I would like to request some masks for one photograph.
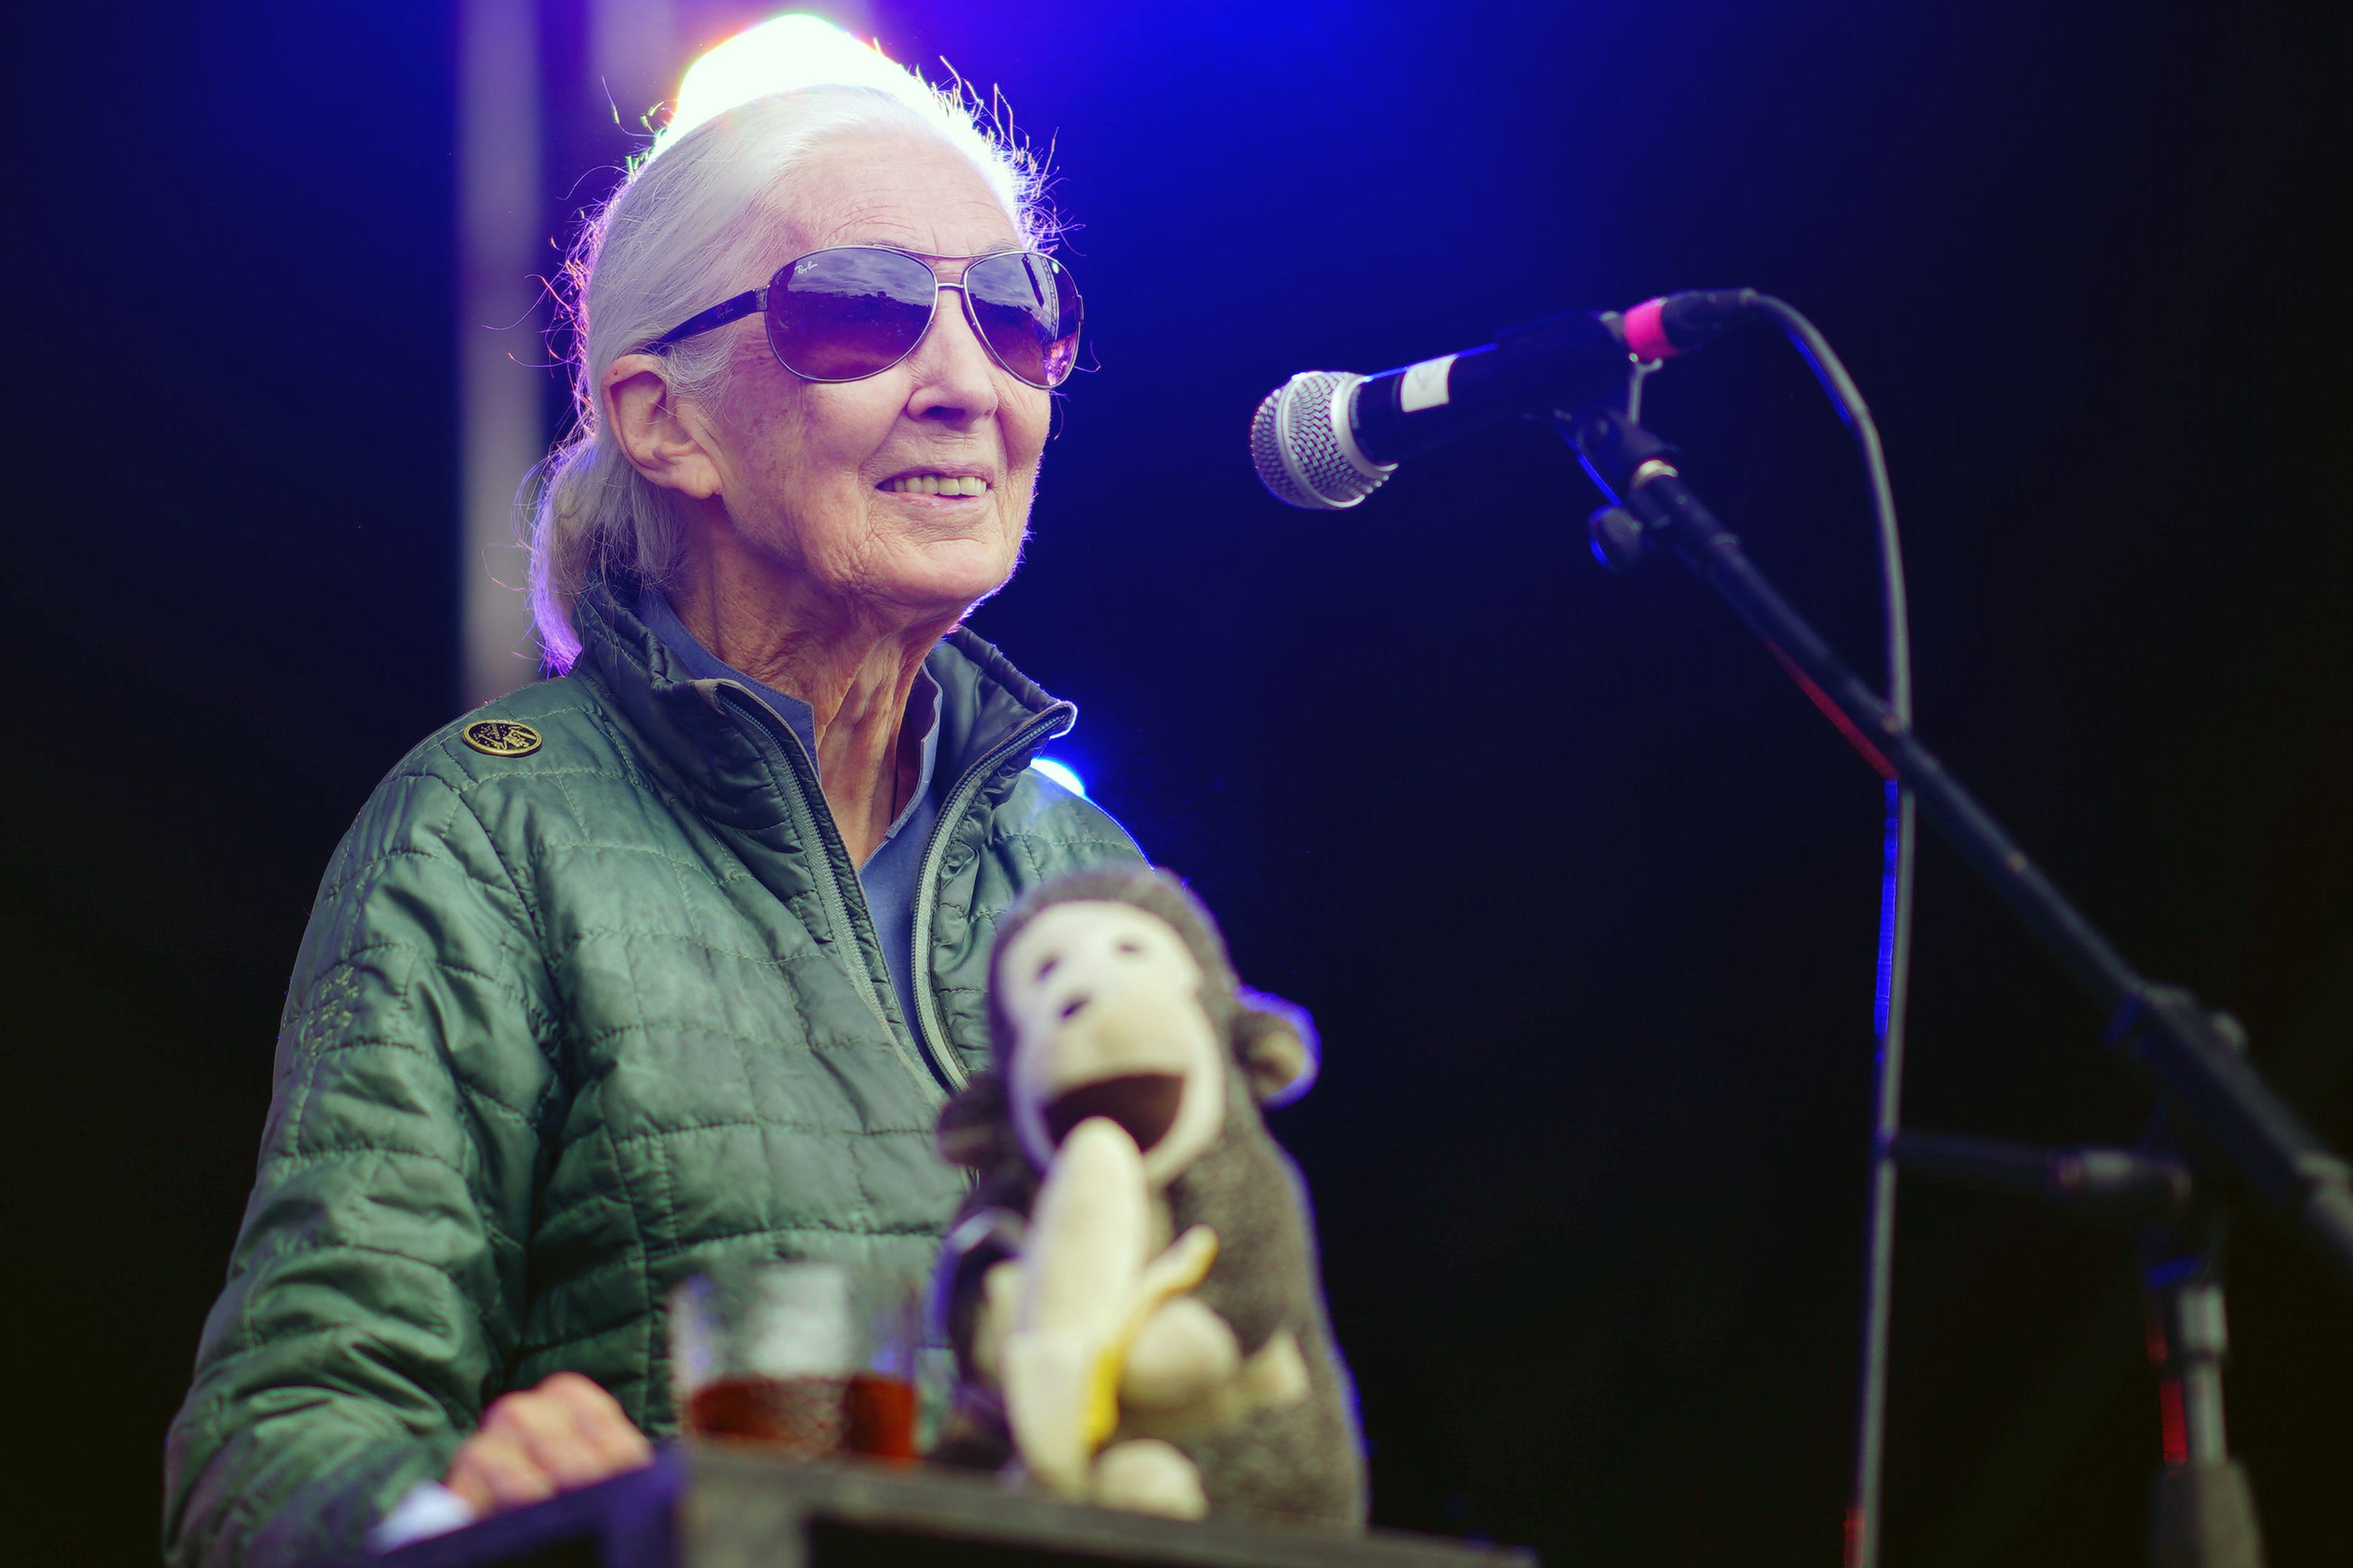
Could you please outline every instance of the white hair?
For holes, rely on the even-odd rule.
[[[676,496],[635,470],[602,416],[600,384],[610,364],[719,301],[759,284],[783,258],[782,201],[817,151],[842,134],[910,130],[936,137],[969,159],[1001,202],[1025,244],[1049,238],[1039,169],[1028,154],[977,120],[969,92],[941,93],[910,75],[904,92],[867,86],[813,86],[753,99],[659,142],[610,198],[588,216],[566,263],[562,301],[573,331],[572,386],[576,423],[527,484],[531,605],[547,670],[567,671],[582,649],[571,607],[599,577],[659,584],[676,566],[682,536]],[[703,334],[662,350],[670,393],[708,405],[723,392],[729,350],[726,334]]]

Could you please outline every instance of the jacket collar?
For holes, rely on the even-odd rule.
[[[765,750],[723,692],[748,690],[734,682],[697,679],[638,616],[636,588],[599,582],[582,594],[572,613],[584,649],[572,673],[586,678],[643,744],[643,763],[709,819],[759,835],[789,827],[789,808],[769,778]],[[1069,730],[1077,718],[1075,705],[1052,698],[985,640],[959,626],[932,650],[925,666],[942,689],[937,774],[950,785],[1011,736],[1050,714],[1022,750],[1026,754]],[[813,795],[817,788],[814,761],[797,745],[783,747]]]

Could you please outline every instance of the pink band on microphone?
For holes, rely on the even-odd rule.
[[[1636,359],[1646,362],[1673,357],[1680,352],[1666,333],[1662,321],[1663,298],[1654,298],[1627,310],[1622,319],[1622,332],[1628,347]]]

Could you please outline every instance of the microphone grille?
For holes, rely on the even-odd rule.
[[[1261,402],[1251,423],[1250,445],[1253,466],[1265,487],[1279,500],[1295,507],[1311,510],[1341,510],[1357,505],[1385,480],[1393,467],[1369,464],[1345,435],[1347,395],[1365,378],[1351,373],[1314,371],[1300,373]]]

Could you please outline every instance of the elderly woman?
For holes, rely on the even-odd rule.
[[[1071,368],[1081,309],[1068,273],[1043,255],[1026,168],[945,100],[828,87],[758,99],[685,133],[638,169],[594,224],[579,253],[581,430],[552,460],[536,526],[533,601],[554,678],[466,717],[418,746],[378,788],[328,868],[290,987],[257,1185],[168,1449],[166,1551],[174,1563],[271,1564],[346,1552],[417,1482],[438,1479],[481,1510],[517,1505],[636,1464],[673,1424],[659,1307],[671,1283],[723,1258],[814,1255],[922,1273],[961,1188],[930,1142],[936,1107],[987,1055],[982,976],[997,917],[1028,886],[1067,868],[1141,858],[1116,824],[1026,765],[1074,716],[958,623],[1008,579],[1020,552],[1055,387]]]

